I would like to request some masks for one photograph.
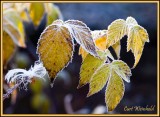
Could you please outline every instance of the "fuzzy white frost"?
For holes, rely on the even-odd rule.
[[[43,62],[37,61],[36,61],[33,67],[31,65],[31,67],[28,71],[23,69],[17,69],[9,70],[5,77],[5,81],[6,79],[7,83],[16,82],[14,83],[23,82],[23,84],[27,84],[31,82],[31,78],[37,78],[45,80],[44,77],[47,73],[46,69],[45,68],[42,63]]]

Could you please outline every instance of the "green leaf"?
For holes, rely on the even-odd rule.
[[[101,65],[95,72],[91,77],[91,79],[89,83],[90,83],[89,92],[87,95],[87,97],[88,97],[100,91],[105,85],[107,81],[110,76],[110,69],[109,65],[104,63],[104,64]]]
[[[89,83],[92,76],[96,69],[97,71],[98,67],[102,65],[105,61],[103,60],[101,60],[92,56],[93,55],[88,54],[84,60],[81,66],[80,73],[80,79],[79,84],[77,88],[79,88],[88,83]]]
[[[109,79],[106,89],[105,98],[106,106],[108,107],[108,111],[113,111],[119,103],[123,97],[125,89],[123,81],[119,75],[113,70],[111,73],[112,74],[110,78]]]
[[[45,6],[45,11],[47,14],[47,27],[49,25],[54,21],[58,19],[61,19],[62,17],[62,15],[58,7],[52,3],[46,3],[44,4]]]
[[[30,5],[29,10],[29,14],[33,22],[33,24],[37,27],[40,23],[44,15],[45,11],[44,3],[40,2],[32,2]]]

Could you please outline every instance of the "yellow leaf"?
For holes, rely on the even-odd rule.
[[[108,27],[107,37],[107,41],[108,47],[113,45],[121,39],[122,39],[123,36],[126,35],[127,31],[127,28],[126,21],[122,19],[120,19],[113,21]]]
[[[29,14],[27,10],[29,10],[30,6],[32,3],[14,3],[14,7],[20,15],[22,19],[23,20],[27,22],[29,22],[30,21]]]
[[[114,50],[118,59],[120,59],[120,55],[121,45],[120,41],[116,42],[113,46],[112,44],[112,47]]]
[[[86,84],[90,82],[91,77],[93,74],[98,68],[98,67],[102,65],[105,61],[99,59],[92,56],[93,55],[88,54],[84,60],[81,66],[80,73],[80,79],[78,88],[79,88]]]
[[[3,31],[3,66],[6,66],[8,62],[12,57],[15,51],[16,47],[12,39],[11,38],[7,33]]]
[[[99,30],[95,31],[90,32],[92,33],[92,37],[95,42],[95,45],[101,50],[106,50],[106,47],[107,35],[106,36],[107,31],[105,30]]]
[[[45,6],[45,10],[47,14],[47,25],[50,25],[53,21],[57,19],[62,18],[62,16],[60,11],[58,7],[52,3],[46,3],[44,4]]]
[[[76,40],[78,44],[80,44],[83,49],[92,55],[97,57],[98,55],[96,51],[96,49],[91,33],[90,29],[87,27],[87,25],[80,21],[76,20],[70,20],[66,21],[64,25],[67,27],[73,38],[75,38],[75,40]]]
[[[45,12],[44,3],[40,2],[33,2],[32,4],[31,2],[29,9],[29,13],[34,25],[37,26],[39,25],[43,17]]]
[[[88,54],[80,45],[79,50],[79,55],[81,55],[82,56],[82,60],[84,60]]]
[[[127,51],[129,51],[131,49],[133,53],[135,58],[135,62],[133,66],[133,68],[135,68],[139,61],[141,57],[143,50],[145,42],[149,42],[149,39],[147,31],[142,27],[138,25],[136,25],[132,27],[129,31],[127,43]]]
[[[70,61],[71,61],[73,48],[73,44],[72,39],[70,35],[70,33],[66,27],[62,26],[63,25],[63,21],[59,20],[56,20],[56,21],[51,24],[53,25],[48,26],[41,35],[38,44],[39,45],[37,49],[37,50],[39,54],[40,59],[43,63],[44,66],[49,73],[49,75],[52,79],[56,79],[55,78],[58,72],[62,70],[65,66],[67,66]]]
[[[118,74],[114,71],[112,71],[112,73],[111,77],[110,77],[108,82],[107,85],[106,89],[105,98],[106,106],[108,107],[108,111],[113,111],[118,104],[121,100],[123,97],[125,89],[123,81]]]
[[[23,24],[20,17],[17,12],[13,9],[8,9],[7,11],[6,9],[3,13],[3,27],[4,31],[6,31],[17,45],[21,47],[25,47],[25,37]]]
[[[89,89],[89,93],[87,94],[87,98],[88,97],[100,91],[105,85],[107,81],[110,76],[110,69],[109,65],[104,63],[104,64],[99,67],[92,76],[90,82],[88,83],[90,83],[89,87],[90,85]]]

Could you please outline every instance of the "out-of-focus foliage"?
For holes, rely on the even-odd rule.
[[[11,96],[11,103],[14,104],[16,103],[17,95],[17,90],[14,90]],[[12,87],[16,84],[12,83],[8,86],[11,87]]]
[[[43,94],[43,89],[47,86],[48,82],[46,79],[45,83],[46,82],[45,84],[42,80],[33,78],[32,81],[32,83],[30,85],[31,90],[32,88],[33,96],[31,100],[31,104],[33,108],[34,109],[39,113],[48,113],[49,111],[50,105],[51,107],[50,103],[50,100],[48,96],[44,93]]]
[[[62,15],[59,9],[56,5],[54,5],[51,3],[47,3],[43,5],[45,5],[45,11],[47,14],[47,25],[50,25],[54,20],[59,19],[63,19]]]
[[[15,51],[16,47],[13,41],[9,35],[5,32],[3,30],[3,37],[5,37],[3,40],[3,66],[6,66],[7,63],[13,55]]]
[[[32,20],[35,26],[38,26],[40,23],[43,17],[45,12],[44,5],[44,4],[40,2],[38,3],[31,3],[29,9],[29,13]]]
[[[51,24],[54,20],[59,19],[63,19],[62,15],[58,7],[52,3],[35,2],[31,3],[3,3],[3,8],[4,10],[12,8],[16,10],[19,14],[23,20],[23,21],[32,22],[35,26],[35,27],[39,26],[42,20],[46,13],[47,18],[46,19],[46,25],[47,25]]]
[[[11,8],[9,9],[7,9],[3,11],[3,30],[7,33],[8,33],[15,43],[16,44],[21,47],[25,47],[25,36],[23,23],[19,15],[15,9]],[[3,38],[5,38],[4,36]]]
[[[41,92],[41,93],[36,94],[32,97],[31,104],[34,109],[38,111],[38,113],[49,113],[50,104],[49,100],[47,96]]]
[[[43,80],[38,79],[34,78],[32,78],[32,83],[30,84],[30,88],[31,88],[33,93],[36,94],[41,93],[45,87],[49,84],[48,79],[47,81],[46,79],[44,84]]]
[[[61,11],[60,13],[59,8],[52,3],[44,3],[34,2],[32,3],[3,3],[3,32],[7,33],[8,34],[3,34],[3,38],[4,42],[2,43],[6,44],[3,46],[3,53],[5,53],[3,58],[4,62],[4,66],[6,64],[13,52],[13,49],[11,51],[11,48],[14,48],[11,40],[8,41],[9,38],[12,39],[15,44],[20,47],[26,47],[25,40],[25,32],[24,27],[25,27],[23,22],[32,22],[36,27],[39,26],[42,20],[42,19],[45,15],[45,14],[47,15],[46,22],[47,25],[51,24],[54,20],[61,18],[62,18]],[[10,50],[9,51],[5,49],[9,49],[10,48]],[[8,44],[6,43],[7,41],[8,43]],[[12,47],[8,47],[9,46],[10,46]],[[8,39],[5,39],[6,38]]]

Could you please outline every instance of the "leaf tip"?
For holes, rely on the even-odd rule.
[[[89,97],[93,94],[89,91],[86,97],[88,98]]]
[[[85,85],[80,79],[78,86],[77,85],[77,89],[78,89]]]
[[[77,89],[81,88],[83,86],[79,84],[77,87]]]

